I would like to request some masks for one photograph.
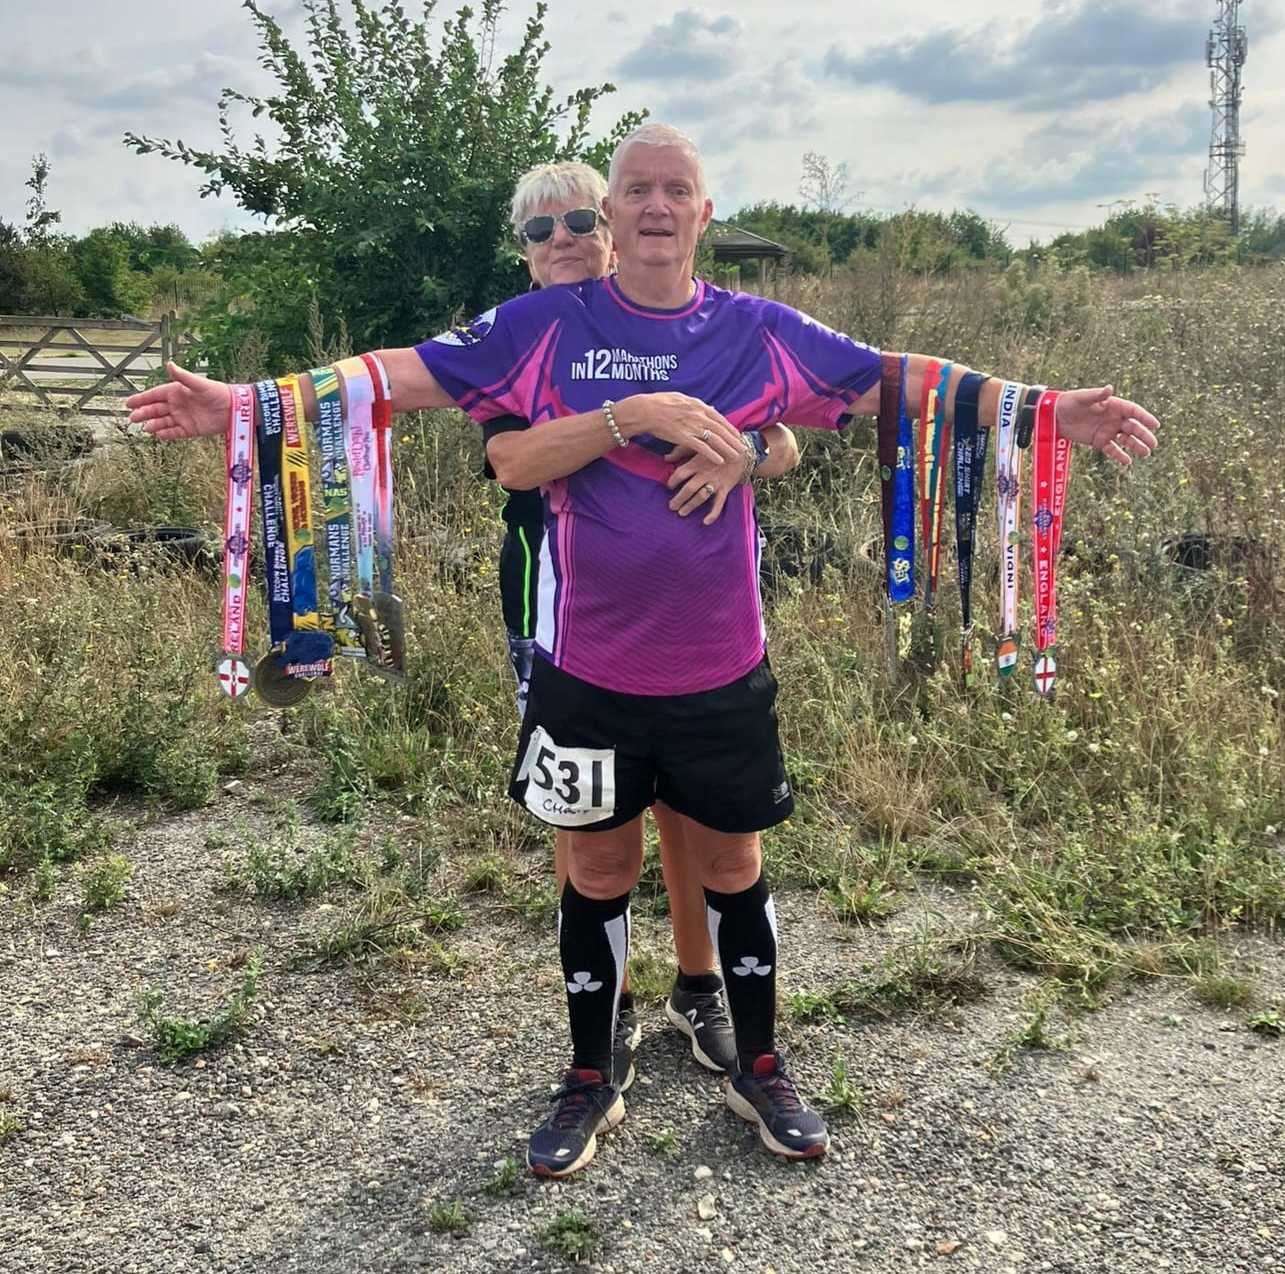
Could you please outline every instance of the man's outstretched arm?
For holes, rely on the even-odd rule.
[[[1134,458],[1146,458],[1157,445],[1156,431],[1161,427],[1158,420],[1137,403],[1115,396],[1110,385],[1100,387],[1071,389],[1062,392],[1057,404],[1057,426],[1059,435],[1078,445],[1089,446],[1121,466],[1129,466]],[[911,415],[916,414],[929,364],[948,361],[911,353],[908,357],[905,396]],[[995,419],[1002,385],[1002,378],[993,378],[982,385],[978,407],[979,424],[988,427]],[[878,415],[880,386],[877,380],[852,406],[852,414]],[[956,364],[951,371],[946,394],[946,419],[953,423],[956,393],[963,377],[970,369]]]

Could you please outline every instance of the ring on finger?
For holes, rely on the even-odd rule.
[[[711,436],[711,431],[707,428],[702,431],[700,435],[700,441],[706,443],[708,442]]]
[[[701,488],[707,497],[712,497],[715,493],[716,489],[711,483],[705,483]]]

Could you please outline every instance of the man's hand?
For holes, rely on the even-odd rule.
[[[1159,422],[1148,412],[1137,404],[1114,396],[1112,386],[1061,391],[1056,408],[1057,433],[1072,443],[1089,446],[1121,466],[1129,466],[1135,458],[1147,458],[1158,444],[1155,432],[1160,428]]]
[[[192,373],[170,361],[165,365],[171,381],[126,398],[125,405],[130,411],[130,423],[142,423],[144,431],[163,441],[174,441],[227,433],[230,416],[231,392],[228,384]]]
[[[672,461],[695,453],[713,464],[730,464],[737,476],[745,453],[739,432],[716,410],[697,399],[681,393],[667,391],[632,395],[615,403],[614,413],[623,435],[630,439],[644,432],[675,446],[666,458]]]

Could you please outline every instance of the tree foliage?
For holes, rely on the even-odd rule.
[[[217,107],[223,147],[214,151],[128,134],[124,140],[140,154],[159,154],[203,171],[202,195],[229,194],[247,211],[266,218],[268,229],[220,255],[231,299],[206,340],[216,365],[230,357],[238,341],[257,328],[274,364],[296,361],[304,354],[300,299],[315,297],[328,328],[343,322],[357,345],[405,344],[421,338],[461,313],[476,312],[521,288],[521,276],[506,219],[516,177],[535,163],[573,157],[602,163],[612,144],[642,118],[624,115],[597,146],[589,138],[591,110],[613,85],[582,88],[559,102],[543,81],[545,4],[537,5],[515,50],[499,58],[494,51],[502,0],[482,0],[478,13],[463,7],[434,34],[434,0],[426,0],[418,21],[396,0],[375,8],[364,0],[353,0],[351,30],[333,0],[306,0],[306,47],[299,50],[255,0],[244,1],[261,43],[260,63],[277,81],[276,91],[262,98],[225,89]],[[234,116],[241,109],[272,122],[275,134],[239,141]]]

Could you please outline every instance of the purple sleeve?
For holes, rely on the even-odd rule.
[[[516,297],[465,323],[418,344],[415,348],[429,372],[460,407],[479,424],[505,414],[534,422],[539,408],[540,370],[547,364],[549,349],[559,329],[556,289]]]
[[[763,315],[769,351],[786,389],[786,406],[781,419],[795,426],[838,429],[847,424],[852,403],[881,379],[881,352],[832,329],[805,314],[775,302],[765,302]]]

